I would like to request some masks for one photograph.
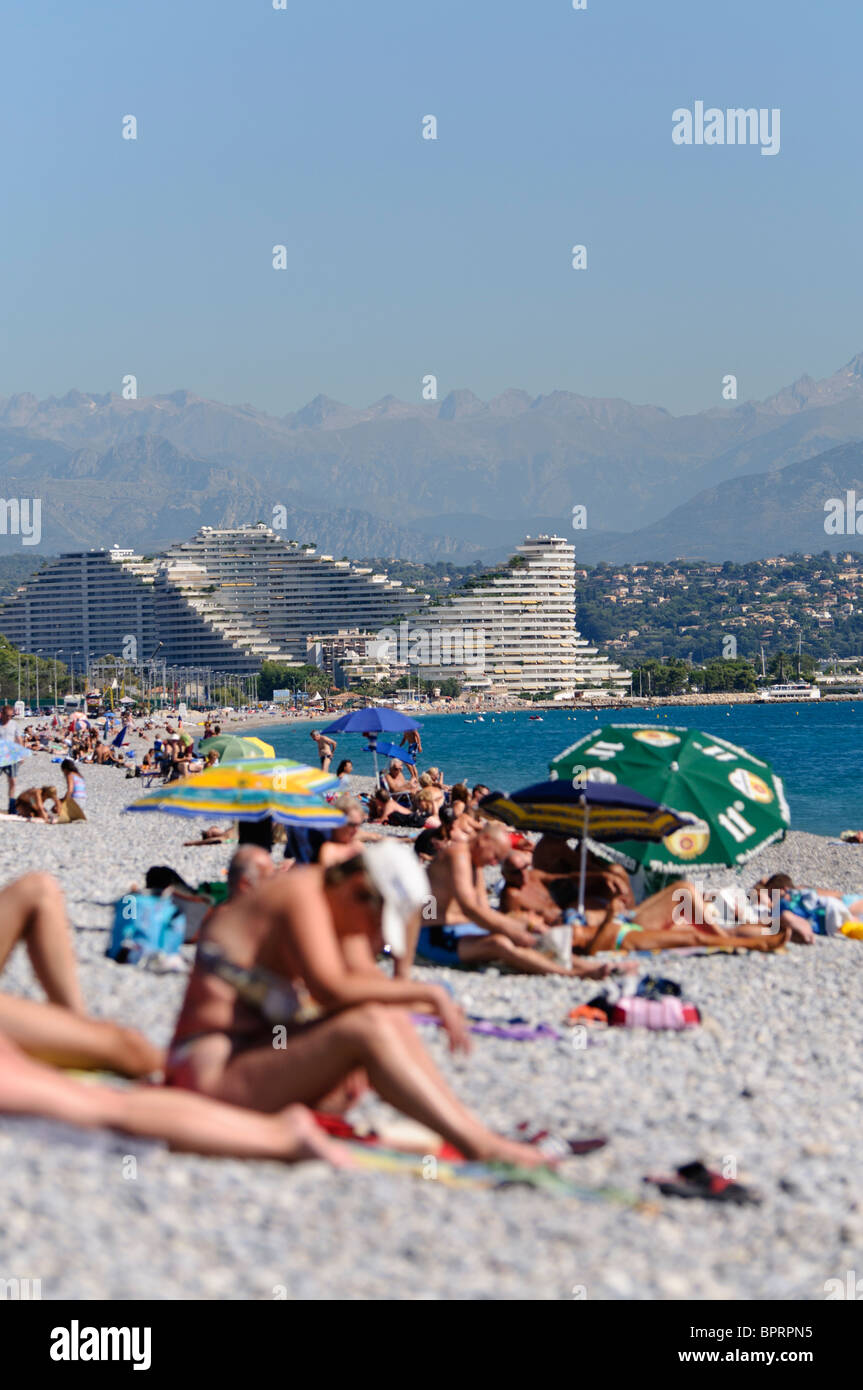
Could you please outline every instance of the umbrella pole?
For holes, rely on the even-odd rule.
[[[587,851],[587,837],[589,814],[589,807],[586,800],[584,800],[584,817],[581,840],[580,855],[579,894],[578,910],[580,914],[584,915]]]
[[[375,792],[379,789],[380,784],[379,777],[379,770],[377,752],[377,740],[375,736],[372,736],[370,741],[373,754],[375,773]]]

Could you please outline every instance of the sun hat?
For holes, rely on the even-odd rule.
[[[406,929],[408,923],[430,898],[430,885],[427,873],[411,849],[389,838],[364,847],[362,856],[368,877],[383,899],[381,926],[384,941],[394,956],[403,956],[407,950]]]

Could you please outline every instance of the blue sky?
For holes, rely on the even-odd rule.
[[[320,392],[361,405],[388,393],[417,400],[425,373],[437,374],[440,394],[464,386],[486,398],[514,385],[538,393],[561,389],[663,404],[676,413],[721,404],[722,375],[737,374],[741,399],[764,396],[803,373],[826,376],[863,348],[860,262],[862,121],[858,101],[863,8],[850,0],[714,0],[591,0],[583,13],[564,0],[291,0],[285,12],[256,0],[7,0],[3,21],[0,394],[120,390],[124,374],[135,373],[142,396],[178,388],[283,414]],[[679,147],[671,143],[672,111],[699,100],[709,105],[781,108],[781,153],[768,159],[757,148]],[[587,244],[588,270],[571,270],[570,247]],[[421,120],[430,113],[438,120],[438,141],[421,139]],[[287,246],[288,270],[271,269],[271,247]],[[126,114],[138,119],[138,140],[120,138]]]

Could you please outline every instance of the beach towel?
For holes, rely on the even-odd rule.
[[[529,1168],[507,1163],[465,1161],[457,1162],[438,1158],[431,1154],[419,1155],[359,1144],[349,1143],[357,1167],[369,1170],[403,1174],[452,1188],[498,1190],[519,1186],[559,1196],[592,1202],[604,1202],[634,1208],[646,1205],[641,1197],[631,1192],[608,1185],[592,1188],[570,1182],[551,1168]]]
[[[518,1017],[506,1020],[496,1020],[486,1019],[479,1016],[469,1015],[469,1032],[506,1040],[523,1041],[533,1041],[541,1039],[559,1040],[561,1034],[550,1025],[543,1022],[531,1024],[525,1019]],[[440,1027],[442,1023],[438,1017],[428,1014],[419,1013],[411,1015],[412,1021]]]

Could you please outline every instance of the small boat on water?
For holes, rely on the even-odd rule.
[[[818,700],[822,697],[820,687],[801,681],[774,685],[763,689],[758,692],[758,698],[759,702],[806,701]]]
[[[539,715],[531,715],[528,720],[541,722],[543,721],[543,717]]]

